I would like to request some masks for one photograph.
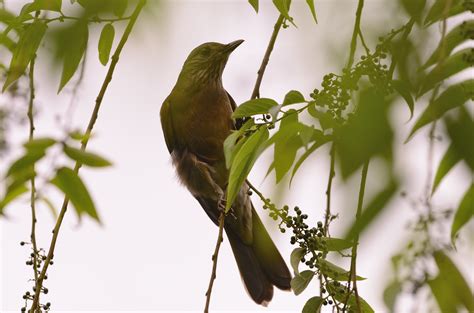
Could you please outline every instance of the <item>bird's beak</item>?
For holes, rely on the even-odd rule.
[[[241,44],[245,41],[243,40],[237,40],[225,45],[224,52],[228,53],[229,54],[233,51]]]

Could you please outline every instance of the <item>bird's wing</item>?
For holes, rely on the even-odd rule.
[[[168,99],[166,99],[162,105],[160,112],[160,115],[162,127],[166,144],[168,149],[171,154],[174,149],[175,139],[174,135],[171,111],[169,107],[170,103]]]
[[[245,123],[246,119],[240,118],[239,118],[235,120],[235,125],[234,125],[237,130]],[[226,91],[228,97],[231,105],[232,111],[235,111],[237,107],[235,100],[234,100],[230,94]]]

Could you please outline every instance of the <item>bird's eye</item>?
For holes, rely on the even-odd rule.
[[[210,50],[209,48],[205,48],[201,50],[200,55],[204,57],[208,57],[209,56],[211,51]]]

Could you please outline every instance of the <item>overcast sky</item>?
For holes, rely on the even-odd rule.
[[[224,85],[239,104],[250,97],[257,71],[278,14],[269,1],[263,1],[258,16],[246,1],[171,1],[162,2],[152,15],[140,19],[123,51],[112,82],[106,94],[89,148],[111,159],[115,166],[102,170],[81,169],[81,174],[93,196],[103,223],[102,227],[86,217],[79,226],[73,210],[69,210],[63,223],[55,254],[55,264],[50,269],[46,285],[51,292],[42,299],[51,302],[53,311],[179,310],[202,311],[211,268],[211,257],[218,231],[192,196],[177,182],[164,142],[159,119],[159,108],[175,82],[184,60],[195,46],[208,41],[228,42],[238,39],[246,40],[231,56],[224,74]],[[294,1],[292,11],[298,28],[282,29],[262,85],[261,96],[281,100],[288,90],[297,89],[306,94],[319,85],[325,73],[340,71],[350,40],[356,1],[317,1],[318,25],[314,23],[304,1]],[[391,277],[389,257],[400,247],[406,237],[404,227],[411,211],[409,204],[398,198],[377,222],[380,228],[371,228],[362,236],[358,260],[358,273],[368,279],[358,284],[360,294],[379,312],[384,311],[382,299],[383,286]],[[22,305],[22,294],[31,288],[31,268],[24,265],[30,251],[18,244],[29,239],[30,210],[26,199],[8,207],[9,220],[0,219],[0,312],[18,311]],[[271,160],[271,152],[264,154],[249,177],[266,195],[285,194],[277,203],[301,206],[313,223],[323,218],[328,167],[327,149],[322,149],[303,166],[289,190],[286,184],[275,192],[273,175],[262,181]],[[229,245],[225,239],[221,251],[211,305],[212,310],[257,311],[299,311],[307,299],[317,294],[318,287],[315,282],[300,296],[278,291],[267,309],[254,304],[245,292]],[[401,146],[411,124],[404,124],[410,114],[402,102],[393,107],[393,124],[400,128],[395,144],[398,156],[396,168],[410,195],[416,197],[421,194],[425,177],[426,145],[426,130],[420,131],[409,144]],[[37,74],[37,135],[61,136],[64,123],[57,120],[67,111],[70,95],[67,89],[56,97],[59,77],[42,58],[49,47],[40,49]],[[85,77],[73,115],[72,128],[84,129],[106,70],[99,62],[96,51],[97,33],[91,35]],[[333,236],[342,235],[351,221],[356,202],[359,176],[355,175],[346,182],[336,179],[334,188],[335,196],[333,207],[342,217],[334,223]],[[368,38],[374,38],[405,22],[402,16],[393,15],[394,0],[366,1],[362,27],[378,25]],[[469,177],[457,166],[443,183],[434,199],[441,207],[455,207],[469,183]],[[288,235],[278,233],[274,222],[266,217],[257,198],[253,201],[287,262],[292,249]],[[385,185],[382,161],[376,160],[370,164],[366,202]],[[54,220],[46,208],[38,207],[39,247],[48,248]],[[27,138],[27,125],[12,129],[13,155],[18,155],[18,145]],[[442,142],[436,145],[435,165],[447,146]],[[62,198],[51,188],[51,196],[58,208]],[[335,258],[339,265],[347,267],[348,261]],[[458,260],[466,268],[469,260]],[[7,165],[2,161],[0,171]]]

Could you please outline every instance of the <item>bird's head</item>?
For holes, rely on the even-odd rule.
[[[195,48],[186,59],[181,72],[181,76],[185,76],[182,78],[190,79],[193,83],[197,85],[220,82],[221,80],[222,73],[227,62],[229,55],[245,40],[237,40],[227,44],[223,44],[215,42],[210,42],[202,44]]]

